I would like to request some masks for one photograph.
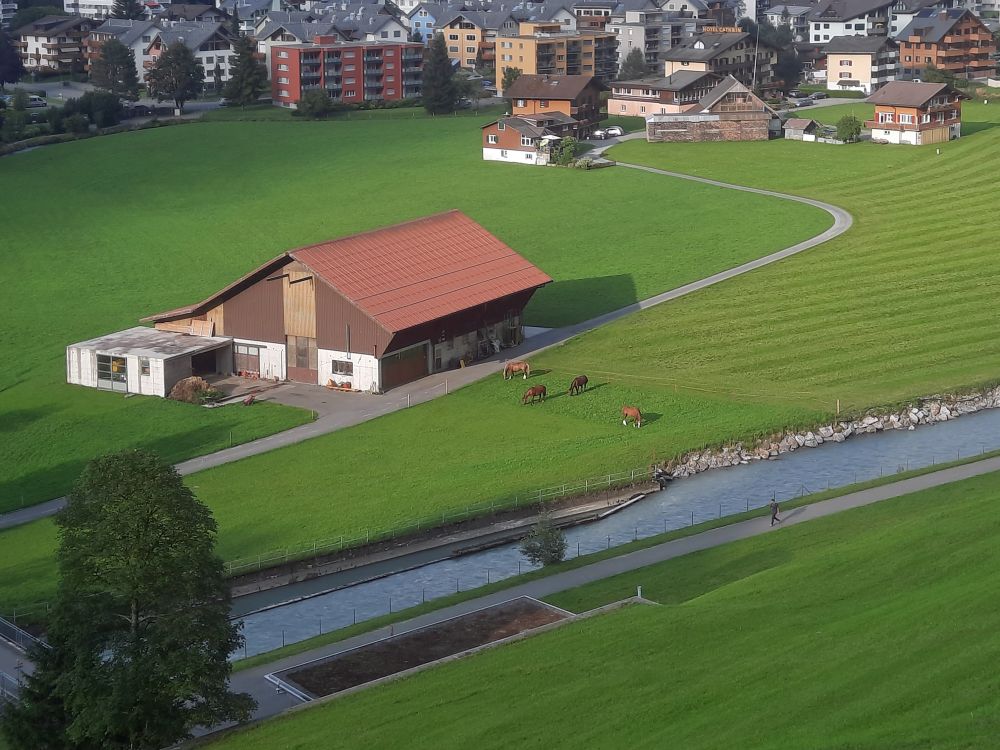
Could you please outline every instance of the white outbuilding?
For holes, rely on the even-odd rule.
[[[121,392],[165,397],[178,381],[190,376],[230,372],[232,368],[232,338],[186,334],[140,326],[66,346],[67,381],[73,384]]]

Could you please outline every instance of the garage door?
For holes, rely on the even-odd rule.
[[[387,355],[381,359],[382,371],[382,390],[385,391],[408,382],[424,377],[428,374],[427,361],[427,345],[423,344],[394,354]]]
[[[243,344],[234,344],[234,372],[240,375],[254,377],[258,377],[260,373],[260,347]]]

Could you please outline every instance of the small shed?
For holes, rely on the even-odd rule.
[[[66,349],[67,379],[69,383],[107,390],[165,397],[178,381],[190,376],[230,372],[232,368],[232,339],[228,337],[193,335],[139,326],[70,345]]]
[[[794,140],[815,140],[817,133],[821,126],[818,122],[812,119],[800,118],[790,118],[783,124],[784,138]]]

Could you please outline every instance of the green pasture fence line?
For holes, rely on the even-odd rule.
[[[357,548],[376,542],[390,541],[426,530],[495,513],[500,511],[539,506],[545,502],[575,494],[603,491],[625,486],[653,475],[650,467],[613,473],[539,489],[522,495],[468,506],[464,509],[421,517],[386,529],[366,529],[365,533],[352,537],[342,536],[315,540],[226,562],[225,571],[228,576],[262,570],[266,568],[312,558],[325,554]]]

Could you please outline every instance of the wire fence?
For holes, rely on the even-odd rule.
[[[20,695],[21,681],[18,677],[12,676],[0,670],[0,701],[6,700],[11,701],[16,701]]]
[[[622,488],[652,478],[652,469],[647,468],[629,470],[547,487],[528,493],[468,506],[464,509],[419,517],[388,528],[370,528],[354,537],[342,536],[313,540],[226,562],[225,567],[227,575],[232,576],[258,571],[271,567],[314,558],[380,542],[391,541],[413,535],[423,531],[501,512],[541,506],[545,502],[578,494]]]

